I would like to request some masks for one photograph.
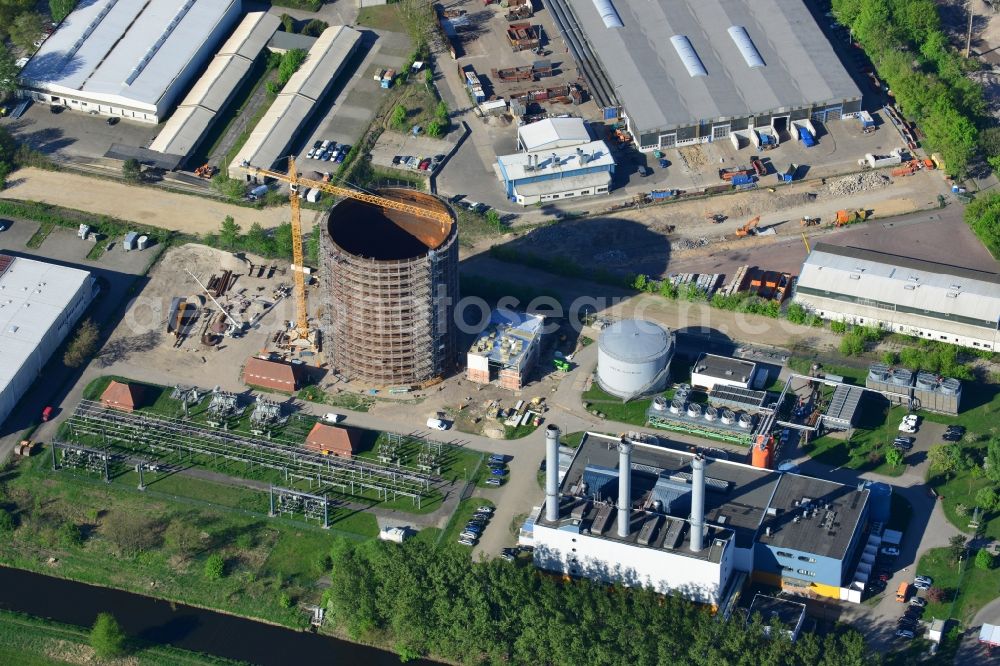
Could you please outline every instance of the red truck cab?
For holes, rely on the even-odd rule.
[[[49,421],[52,416],[53,412],[53,406],[46,406],[43,410],[41,416],[41,421],[45,422]]]

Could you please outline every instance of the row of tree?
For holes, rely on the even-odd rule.
[[[221,225],[218,233],[209,235],[203,239],[208,245],[231,251],[242,251],[268,258],[278,258],[291,260],[293,255],[291,223],[286,221],[270,231],[265,230],[259,223],[253,223],[245,233],[241,233],[242,229],[231,216],[227,216]],[[303,237],[305,258],[308,264],[316,265],[318,258],[320,225],[316,225],[312,232]]]
[[[797,666],[878,665],[880,659],[854,630],[835,632],[821,638],[807,632],[794,644],[779,631],[765,639],[758,616],[745,625],[738,615],[726,623],[705,608],[675,596],[663,596],[647,589],[611,587],[586,581],[564,582],[534,569],[497,560],[473,563],[466,551],[450,547],[438,549],[414,539],[402,545],[371,541],[359,544],[339,539],[332,548],[331,584],[325,595],[329,615],[352,636],[391,644],[404,659],[430,654],[464,663],[580,665],[628,664],[638,666],[661,664],[694,665],[743,664]]]
[[[964,58],[949,47],[934,0],[832,0],[833,11],[839,22],[850,27],[853,36],[862,46],[891,90],[904,115],[918,123],[925,136],[928,147],[941,153],[949,174],[963,176],[977,148],[977,125],[985,117],[986,105],[981,86],[967,77],[968,72],[979,67],[976,62]]]

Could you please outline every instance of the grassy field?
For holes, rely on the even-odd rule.
[[[965,441],[972,441],[976,436],[991,437],[1000,436],[1000,384],[985,382],[962,382],[962,395],[959,415],[936,414],[924,411],[920,413],[926,420],[946,424],[959,424],[965,426],[968,432]]]
[[[49,454],[45,453],[13,464],[4,474],[5,506],[15,518],[16,528],[0,540],[0,564],[212,608],[296,627],[302,626],[307,618],[294,607],[283,607],[281,599],[316,601],[321,595],[314,582],[327,571],[327,553],[334,535],[315,524],[300,524],[248,514],[241,510],[210,506],[192,499],[174,499],[151,486],[144,494],[122,483],[105,484],[96,477],[90,479],[49,470]],[[203,573],[206,557],[218,553],[225,561],[226,575],[220,580],[208,580]]]
[[[15,664],[22,666],[45,666],[72,663],[77,664],[96,663],[97,659],[89,643],[89,629],[63,624],[8,611],[0,611],[0,663]],[[234,665],[244,663],[182,650],[170,646],[149,644],[132,639],[130,643],[127,656],[114,662],[138,666],[195,666]]]
[[[632,401],[625,403],[621,399],[606,392],[594,381],[590,389],[583,393],[582,399],[587,410],[592,413],[599,412],[607,419],[616,422],[627,423],[641,426],[646,424],[646,412],[651,403],[651,399],[644,399]]]
[[[949,548],[937,548],[928,551],[922,556],[915,573],[932,577],[935,586],[946,591],[946,601],[939,603],[929,602],[923,617],[954,617],[967,626],[978,610],[995,598],[1000,585],[1000,569],[983,570],[975,567],[970,557],[960,564],[953,562]]]
[[[334,393],[325,392],[317,386],[309,386],[298,391],[298,398],[308,401],[361,412],[367,412],[375,402],[372,398],[348,392]]]
[[[55,225],[51,223],[42,223],[33,235],[26,241],[26,246],[31,249],[38,249],[54,228]]]
[[[391,4],[382,6],[364,7],[359,12],[356,21],[357,25],[384,30],[403,33],[406,29],[403,23],[396,6]]]

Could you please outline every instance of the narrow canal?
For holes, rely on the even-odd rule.
[[[285,665],[308,659],[318,664],[364,664],[368,666],[396,666],[401,663],[395,654],[377,649],[307,632],[300,632],[251,620],[116,590],[93,586],[16,569],[0,567],[0,608],[16,611],[73,625],[91,626],[99,612],[112,612],[128,636],[147,641],[266,666]],[[415,665],[430,666],[436,662],[412,661]]]

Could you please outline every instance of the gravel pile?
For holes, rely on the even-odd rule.
[[[841,178],[828,182],[826,186],[826,194],[837,197],[848,196],[862,192],[881,188],[890,185],[891,181],[889,177],[879,172],[869,171],[858,174]]]

